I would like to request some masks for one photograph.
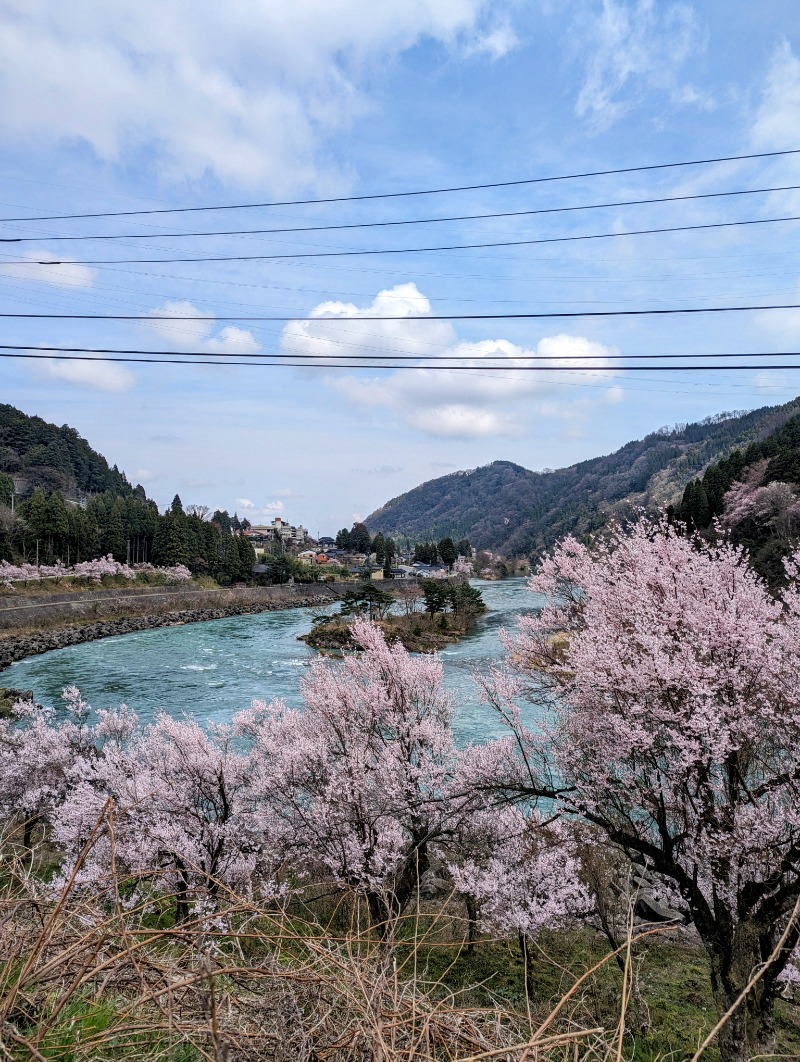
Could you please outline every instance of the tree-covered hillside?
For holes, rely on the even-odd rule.
[[[58,491],[66,498],[76,499],[78,495],[106,492],[125,497],[132,495],[132,486],[116,466],[110,467],[106,459],[89,445],[74,428],[64,425],[60,427],[24,413],[10,405],[0,404],[0,472],[14,478],[18,492],[23,496],[31,495],[38,487],[48,494]]]
[[[636,506],[653,507],[679,503],[686,484],[734,449],[768,437],[800,411],[800,399],[779,407],[766,407],[743,414],[723,413],[699,423],[663,428],[612,453],[554,471],[537,473],[503,460],[474,470],[458,472],[430,481],[387,503],[365,520],[370,530],[417,540],[467,536],[476,548],[495,550],[511,555],[536,555],[567,533],[582,535],[605,524],[612,514],[624,515]]]
[[[223,510],[212,513],[207,507],[193,506],[186,513],[178,496],[163,516],[139,484],[134,489],[122,473],[91,447],[73,427],[53,425],[36,416],[29,416],[9,405],[0,405],[0,560],[51,564],[58,561],[68,564],[110,555],[120,562],[189,566],[194,574],[212,576],[224,584],[251,580],[255,556],[252,546],[240,533],[246,525]]]
[[[708,467],[702,477],[691,481],[686,486],[680,503],[674,510],[675,518],[686,523],[689,529],[714,536],[717,521],[728,531],[735,542],[747,548],[758,571],[774,585],[785,580],[783,559],[797,543],[797,533],[800,529],[800,415],[793,417],[770,435],[731,452],[722,460]]]

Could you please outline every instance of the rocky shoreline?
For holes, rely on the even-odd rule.
[[[0,672],[16,661],[53,650],[104,638],[146,630],[290,608],[321,606],[334,600],[339,596],[332,587],[320,587],[303,594],[289,594],[224,606],[170,611],[154,614],[138,615],[86,624],[34,631],[21,636],[8,638],[0,643]]]

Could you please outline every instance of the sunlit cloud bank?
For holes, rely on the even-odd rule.
[[[329,359],[332,365],[353,364],[354,356],[404,355],[412,359],[405,370],[396,369],[368,375],[351,373],[327,378],[327,386],[359,406],[389,409],[413,428],[432,436],[466,438],[521,434],[539,399],[576,390],[587,383],[601,385],[619,372],[615,365],[616,349],[580,336],[560,334],[541,339],[530,348],[502,339],[460,341],[451,323],[432,319],[430,301],[411,282],[380,292],[369,306],[328,302],[311,311],[312,322],[292,322],[283,330],[282,349],[301,355]],[[471,370],[439,368],[432,358],[449,357]],[[609,390],[609,400],[620,401],[623,390],[617,385]],[[400,318],[391,321],[369,320],[380,315]],[[581,372],[566,372],[580,366]]]

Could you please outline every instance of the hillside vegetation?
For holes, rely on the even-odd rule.
[[[32,494],[38,487],[48,494],[58,491],[66,498],[75,499],[80,494],[95,494],[108,491],[117,496],[130,496],[134,490],[125,475],[113,466],[69,425],[57,426],[35,416],[30,416],[10,405],[0,403],[0,472],[15,479],[18,491],[24,495]]]
[[[476,548],[494,550],[513,556],[539,554],[568,532],[583,535],[604,525],[612,514],[624,515],[636,506],[663,506],[680,503],[684,486],[735,449],[767,438],[800,412],[800,398],[780,407],[766,407],[747,413],[723,413],[700,422],[659,429],[640,440],[630,442],[612,454],[590,459],[556,471],[534,472],[508,461],[497,461],[477,469],[457,472],[432,480],[388,502],[365,520],[371,531],[419,540],[467,536]]]
[[[773,584],[784,582],[786,577],[783,558],[790,552],[800,525],[800,416],[794,416],[781,427],[766,437],[730,452],[724,459],[709,466],[702,477],[691,481],[686,485],[681,502],[675,509],[675,516],[706,537],[715,537],[717,520],[729,532],[734,542],[746,548],[757,571]]]

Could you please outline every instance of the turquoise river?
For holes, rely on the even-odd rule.
[[[33,691],[36,700],[46,705],[58,705],[63,687],[76,684],[93,708],[106,708],[125,703],[147,722],[160,708],[174,715],[186,713],[202,721],[223,721],[255,699],[280,697],[293,706],[301,705],[300,686],[303,673],[316,654],[297,638],[310,629],[311,615],[309,609],[292,609],[132,633],[50,652],[12,664],[0,677],[2,685]],[[502,658],[499,630],[514,627],[520,615],[539,607],[543,599],[526,591],[524,579],[511,579],[500,582],[474,582],[481,588],[489,610],[468,636],[441,652],[446,685],[455,695],[454,727],[458,741],[481,742],[502,732],[492,710],[482,703],[474,677]]]

